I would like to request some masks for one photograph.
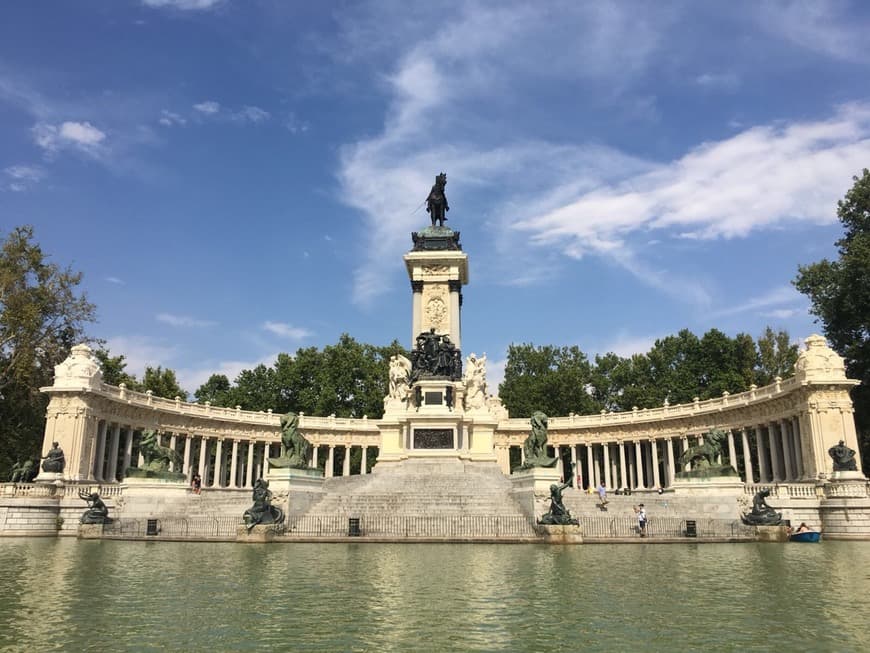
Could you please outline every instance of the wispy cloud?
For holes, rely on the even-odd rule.
[[[216,101],[208,100],[193,105],[193,109],[203,114],[209,115],[213,115],[218,113],[221,109],[221,105]]]
[[[5,184],[0,184],[0,190],[4,189],[15,192],[22,192],[30,189],[45,177],[45,172],[40,166],[24,165],[13,165],[2,170],[9,181]]]
[[[271,119],[271,113],[255,105],[244,105],[241,109],[233,110],[222,106],[219,102],[212,100],[208,100],[193,105],[193,109],[201,119],[209,119],[221,121],[229,121],[239,123],[257,124],[265,122]]]
[[[224,0],[141,0],[143,5],[154,8],[170,8],[183,11],[202,11],[211,9],[216,7],[224,2]]]
[[[656,341],[660,336],[651,335],[641,336],[632,336],[624,333],[618,335],[612,340],[604,344],[600,349],[599,354],[614,353],[619,356],[626,358],[636,354],[643,354],[649,352],[652,348]]]
[[[804,297],[798,293],[795,288],[788,286],[783,286],[772,289],[764,294],[751,298],[740,304],[714,311],[712,317],[721,317],[750,312],[757,312],[763,315],[769,315],[773,312],[780,312],[780,317],[787,310],[790,317],[798,309],[781,308],[776,311],[761,312],[761,309],[767,309],[785,304],[793,304],[805,301]]]
[[[49,154],[54,154],[64,149],[73,149],[98,159],[104,152],[105,133],[87,121],[81,122],[67,121],[58,125],[42,122],[37,123],[31,130],[32,135],[35,143]]]
[[[189,316],[177,315],[166,313],[159,313],[154,317],[158,321],[176,327],[208,327],[216,325],[216,321],[198,319]]]
[[[287,130],[294,134],[303,133],[308,131],[310,126],[309,123],[298,118],[295,114],[291,112],[287,116],[284,123]]]
[[[233,120],[242,122],[259,123],[270,119],[271,115],[270,113],[256,106],[245,106],[240,110],[230,115]]]
[[[167,345],[151,337],[142,335],[134,335],[130,336],[117,336],[107,339],[107,347],[113,355],[124,355],[126,359],[127,371],[140,377],[144,372],[146,366],[165,366],[173,360],[177,353],[177,349],[173,346]]]
[[[117,285],[125,285],[125,282],[121,279],[117,277],[113,276],[109,276],[104,279],[108,282]]]
[[[187,119],[177,113],[165,109],[161,111],[161,116],[158,120],[159,124],[168,127],[178,125],[182,126],[187,123]]]
[[[695,82],[699,87],[715,90],[719,90],[732,91],[737,89],[740,85],[740,78],[736,73],[730,72],[720,73],[706,72],[696,77]]]
[[[310,331],[301,327],[296,327],[290,324],[280,322],[266,321],[262,326],[263,329],[275,335],[285,338],[295,340],[300,340],[313,335]]]

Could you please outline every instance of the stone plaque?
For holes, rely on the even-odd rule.
[[[453,429],[414,429],[413,436],[414,449],[452,449],[454,445],[454,433]]]
[[[425,393],[425,401],[426,405],[442,405],[442,393],[435,391],[429,391]]]

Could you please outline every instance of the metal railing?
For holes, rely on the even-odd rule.
[[[285,524],[285,533],[289,535],[310,536],[347,536],[350,518],[359,518],[360,536],[380,537],[457,539],[535,537],[534,521],[523,516],[457,515],[363,515],[336,514],[332,515],[306,515],[288,518]]]
[[[651,538],[672,538],[687,537],[687,522],[691,521],[695,523],[697,537],[752,537],[755,533],[754,527],[745,525],[739,520],[701,518],[687,519],[676,517],[650,517],[647,522],[645,536]],[[583,539],[639,537],[640,533],[637,519],[632,517],[580,517],[579,520]]]

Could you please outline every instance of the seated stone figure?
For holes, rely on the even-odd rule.
[[[856,452],[845,445],[843,440],[840,440],[838,444],[828,450],[829,456],[833,459],[833,472],[844,471],[857,471],[857,463],[855,458]]]
[[[63,472],[65,465],[65,457],[63,451],[59,446],[59,442],[53,442],[51,448],[43,459],[42,466],[43,471],[49,473],[59,473]]]
[[[82,515],[80,519],[80,524],[104,524],[112,521],[108,516],[108,509],[106,505],[102,500],[97,492],[88,493],[83,491],[79,491],[79,497],[88,503],[88,508]]]
[[[284,514],[282,510],[276,506],[270,505],[273,495],[269,488],[269,482],[261,478],[255,482],[253,490],[253,506],[244,512],[243,516],[246,526],[249,531],[255,526],[259,524],[279,524],[284,522]]]
[[[777,512],[767,504],[766,499],[770,494],[770,489],[764,489],[754,494],[752,512],[742,515],[742,521],[748,525],[779,525],[782,521],[782,514]]]

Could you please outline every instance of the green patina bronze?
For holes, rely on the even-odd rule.
[[[139,450],[144,462],[141,467],[133,467],[126,470],[125,475],[131,478],[151,478],[165,480],[185,480],[184,473],[169,471],[172,463],[179,467],[182,463],[182,458],[177,452],[170,448],[160,445],[157,431],[151,430],[145,430],[139,443]]]
[[[547,429],[548,419],[547,415],[540,411],[536,411],[530,419],[531,431],[523,443],[524,462],[516,470],[524,470],[536,467],[554,467],[558,458],[548,456],[547,449],[548,438]]]
[[[84,491],[79,491],[79,497],[88,503],[88,508],[82,515],[80,519],[80,524],[104,524],[112,521],[108,516],[108,508],[102,500],[97,492],[88,493]]]
[[[573,518],[564,504],[562,494],[562,490],[570,486],[570,482],[566,482],[561,484],[550,484],[550,506],[548,512],[543,515],[538,521],[539,524],[546,525],[579,525],[579,521]]]
[[[282,456],[278,458],[269,458],[270,467],[305,469],[309,468],[309,462],[313,445],[298,431],[299,416],[292,411],[281,417]]]
[[[284,520],[284,514],[281,509],[271,504],[273,494],[269,489],[269,482],[261,478],[255,482],[253,490],[253,503],[252,507],[245,511],[243,516],[246,526],[249,531],[256,525],[261,525],[281,524]]]
[[[692,468],[688,471],[681,471],[676,473],[676,478],[702,478],[728,476],[738,476],[737,471],[729,464],[724,466],[718,462],[723,450],[723,444],[727,438],[727,432],[720,430],[713,430],[703,435],[703,443],[688,448],[678,459],[678,464],[681,468],[689,464]]]
[[[782,521],[782,514],[777,512],[767,504],[766,499],[770,494],[770,489],[766,488],[756,493],[753,498],[753,504],[752,511],[742,515],[742,521],[748,525],[768,525],[773,526],[780,525]]]

